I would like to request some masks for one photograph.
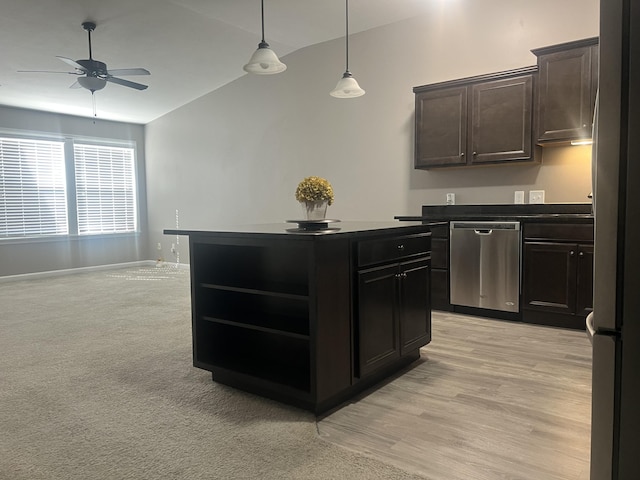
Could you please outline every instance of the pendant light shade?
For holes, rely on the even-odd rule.
[[[365,92],[359,85],[355,78],[353,78],[352,74],[347,70],[343,75],[343,76],[338,82],[335,88],[330,93],[331,96],[338,98],[353,98],[361,96],[365,94]]]
[[[365,90],[360,87],[358,83],[349,70],[349,43],[348,45],[349,33],[348,26],[349,0],[345,0],[346,4],[346,32],[345,36],[346,48],[346,70],[342,77],[338,82],[336,86],[330,93],[331,96],[338,98],[353,98],[361,96],[365,94]]]
[[[243,68],[246,72],[261,75],[276,74],[282,72],[287,68],[285,64],[280,61],[275,53],[264,39],[264,0],[261,1],[262,39],[258,46],[258,48],[254,53],[247,64]]]

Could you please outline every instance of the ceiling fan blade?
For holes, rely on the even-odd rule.
[[[19,70],[16,72],[21,73],[49,73],[62,74],[81,75],[81,73],[75,72],[68,72],[56,71],[36,70]]]
[[[120,69],[108,70],[108,74],[111,75],[121,75],[119,76],[126,75],[124,76],[131,75],[150,75],[149,71],[143,68],[130,68],[128,69]]]
[[[87,72],[87,69],[75,61],[69,58],[60,56],[56,56],[58,58],[72,67],[84,72]]]
[[[114,83],[139,90],[143,90],[148,88],[148,86],[139,83],[133,82],[119,78],[109,76],[105,78],[106,81]]]
[[[68,88],[73,89],[75,89],[82,88],[82,87],[78,81],[76,81]]]

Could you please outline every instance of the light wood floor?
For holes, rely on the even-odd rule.
[[[433,480],[492,480],[496,479],[557,480],[589,479],[591,384],[591,346],[584,332],[567,330],[459,315],[433,312],[433,341],[422,350],[422,358],[403,373],[384,385],[367,393],[318,422],[319,435],[326,440],[397,465]]]

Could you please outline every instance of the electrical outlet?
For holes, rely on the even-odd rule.
[[[533,191],[529,191],[529,203],[532,204],[543,204],[545,199],[545,191],[543,190],[531,190]]]
[[[157,245],[157,250],[160,250],[158,251],[162,250],[162,246],[160,242],[158,242]]]
[[[517,204],[524,204],[524,191],[515,191],[514,198],[514,203]]]
[[[455,205],[455,194],[453,193],[447,193],[446,196],[446,205]]]
[[[175,243],[172,243],[171,248],[171,252],[172,254],[176,254],[176,248]]]

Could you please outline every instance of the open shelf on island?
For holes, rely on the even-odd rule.
[[[232,369],[236,371],[307,392],[310,390],[310,349],[308,339],[291,337],[269,332],[248,329],[222,323],[202,322],[199,328],[202,335],[196,345],[196,362],[205,365]]]
[[[309,250],[302,245],[292,242],[287,244],[270,246],[262,245],[234,245],[199,243],[194,245],[195,251],[193,255],[200,259],[195,266],[195,277],[198,283],[211,288],[221,288],[250,290],[265,293],[300,295],[308,296]]]

